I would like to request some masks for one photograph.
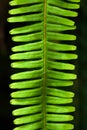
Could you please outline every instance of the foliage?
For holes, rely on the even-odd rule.
[[[73,101],[74,93],[70,91],[64,90],[67,87],[73,86],[73,80],[75,80],[77,76],[72,72],[75,68],[75,66],[69,62],[73,61],[71,60],[77,59],[77,55],[73,53],[76,49],[76,46],[72,44],[76,41],[76,36],[72,34],[73,30],[77,29],[76,28],[75,23],[71,18],[76,17],[78,15],[76,11],[79,7],[78,0],[67,0],[66,2],[62,0],[23,0],[12,0],[9,4],[13,7],[8,13],[12,16],[8,20],[9,22],[17,24],[19,23],[19,27],[13,28],[10,32],[13,41],[16,46],[12,47],[13,54],[10,56],[11,60],[14,60],[12,64],[11,63],[12,68],[20,70],[16,73],[10,76],[14,83],[10,83],[10,88],[16,90],[11,93],[11,104],[15,105],[19,105],[21,107],[13,111],[13,115],[18,117],[13,122],[18,126],[13,130],[33,130],[37,129],[50,130],[67,130],[75,128],[71,122],[74,118],[70,113],[75,111],[75,108],[71,104]]]

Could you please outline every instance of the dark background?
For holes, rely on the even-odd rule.
[[[78,78],[75,85],[75,90],[76,96],[75,103],[77,110],[76,108],[75,117],[75,130],[87,130],[87,0],[82,0],[80,9],[78,11],[78,16],[76,19],[77,31],[76,29],[77,41],[77,47],[78,59],[76,62],[76,63]],[[10,64],[11,60],[10,62],[9,56],[11,53],[11,51],[10,51],[12,43],[10,39],[11,39],[9,33],[10,28],[10,24],[7,21],[8,16],[9,18],[8,11],[10,7],[8,6],[9,0],[0,0],[1,1],[0,4],[0,129],[5,130],[12,130],[14,127],[13,123],[13,118],[11,114],[12,109],[13,111],[13,106],[11,106],[9,102],[10,100],[10,95],[11,91],[9,88],[10,78],[10,70],[11,72]]]

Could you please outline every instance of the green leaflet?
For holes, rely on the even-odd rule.
[[[36,106],[31,106],[23,108],[18,109],[13,111],[13,115],[16,115],[14,116],[19,115],[23,115],[32,114],[33,113],[40,112],[42,108],[42,105],[38,105]],[[47,107],[47,111],[51,111],[50,112],[52,111],[53,113],[57,112],[55,113],[66,113],[75,111],[75,108],[71,106],[58,106],[48,105]]]
[[[78,3],[81,0],[67,0],[66,2],[63,0],[10,0],[9,5],[14,7],[8,13],[12,16],[8,18],[8,22],[15,23],[19,23],[21,27],[12,28],[9,33],[12,35],[12,39],[15,44],[11,49],[13,53],[10,57],[11,61],[12,59],[11,67],[18,70],[17,72],[11,75],[11,79],[14,81],[10,84],[10,88],[14,90],[11,94],[12,100],[9,102],[13,105],[20,105],[20,108],[15,109],[12,113],[16,118],[13,123],[17,125],[13,130],[35,130],[39,129],[44,130],[70,130],[74,129],[74,125],[71,122],[74,118],[70,113],[75,111],[75,107],[74,107],[69,104],[73,102],[74,93],[70,91],[72,90],[67,91],[66,88],[69,87],[69,88],[73,87],[74,81],[77,77],[72,71],[75,69],[75,65],[72,64],[71,61],[77,59],[77,55],[73,53],[76,49],[76,46],[71,44],[76,41],[76,36],[67,32],[69,31],[76,30],[75,21],[71,20],[72,17],[76,17],[78,15],[76,11],[79,7]]]

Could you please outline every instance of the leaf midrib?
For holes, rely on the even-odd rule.
[[[43,47],[43,57],[44,61],[43,66],[44,70],[43,75],[43,119],[44,121],[43,124],[44,122],[43,126],[43,130],[46,130],[46,16],[47,6],[47,2],[46,4],[47,0],[44,0],[44,34],[43,38],[44,42]]]

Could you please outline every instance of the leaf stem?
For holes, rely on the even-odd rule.
[[[43,130],[46,130],[46,10],[47,12],[46,8],[47,10],[46,6],[47,2],[46,4],[46,0],[44,0],[44,34],[43,39],[44,37],[44,42],[43,49],[44,47],[43,51],[44,55],[43,53],[44,62],[44,66],[42,67],[44,67],[43,80],[43,121],[44,125],[43,126]]]

